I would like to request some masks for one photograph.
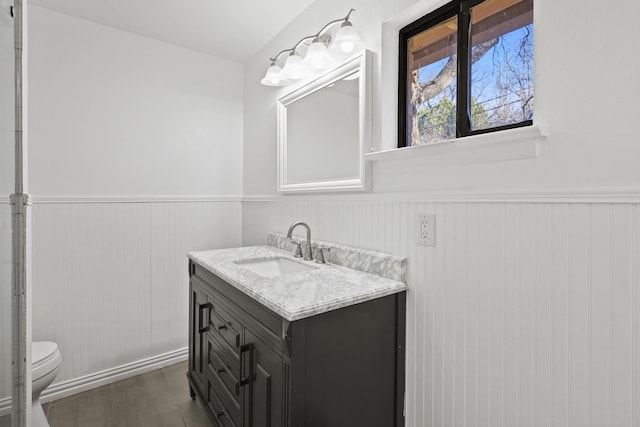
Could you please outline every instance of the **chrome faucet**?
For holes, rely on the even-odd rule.
[[[288,240],[292,242],[292,233],[295,227],[299,225],[304,227],[306,231],[306,245],[304,253],[304,260],[312,260],[311,235],[310,227],[305,223],[301,221],[297,221],[291,225],[288,231],[287,236]],[[297,257],[302,257],[302,252],[300,247],[300,243],[295,242],[297,243],[295,255]]]

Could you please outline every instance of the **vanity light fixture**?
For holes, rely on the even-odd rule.
[[[356,53],[361,49],[361,39],[349,19],[351,14],[356,9],[351,9],[345,17],[330,21],[316,34],[304,37],[291,48],[282,50],[270,60],[271,64],[260,83],[269,86],[286,86],[293,80],[298,80],[308,77],[318,71],[333,67],[338,63],[338,59],[346,57]],[[342,23],[332,39],[328,30],[336,23]],[[289,53],[282,67],[278,63],[285,53]],[[304,55],[299,51],[306,47]]]

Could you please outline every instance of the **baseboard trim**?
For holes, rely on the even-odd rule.
[[[11,404],[12,400],[11,396],[0,399],[0,417],[7,415],[11,413]]]
[[[177,350],[162,354],[102,371],[58,383],[54,383],[42,393],[41,398],[42,403],[62,398],[128,378],[147,372],[187,360],[188,354],[188,348],[184,348]],[[0,416],[6,415],[11,412],[11,396],[0,399]]]
[[[96,373],[54,384],[45,390],[41,396],[41,401],[46,402],[65,397],[95,388],[104,385],[144,373],[149,371],[167,366],[187,360],[188,354],[188,348],[181,349],[148,358],[102,371]]]

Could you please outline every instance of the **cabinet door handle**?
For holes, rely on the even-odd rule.
[[[204,310],[209,309],[212,307],[211,303],[204,303],[206,304],[201,304],[199,307],[199,325],[198,329],[200,334],[201,333],[208,332],[209,330],[209,324],[210,322],[208,316],[207,319],[207,326],[203,326],[204,314]]]
[[[240,347],[240,371],[241,375],[240,386],[241,387],[252,384],[253,370],[253,344],[249,343],[244,345]],[[247,369],[242,369],[247,366],[243,363],[244,359],[243,354],[248,353],[249,358],[248,367],[248,371],[247,375],[243,377],[243,372],[247,371]]]

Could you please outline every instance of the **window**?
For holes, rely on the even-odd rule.
[[[398,140],[398,147],[425,144],[483,133],[524,126],[532,125],[533,115],[534,64],[533,53],[533,0],[456,0],[419,19],[400,30]]]

